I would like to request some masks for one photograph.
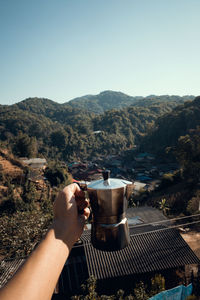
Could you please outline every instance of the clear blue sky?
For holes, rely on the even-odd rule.
[[[200,95],[200,0],[194,0],[39,0],[0,0],[0,104],[11,104],[29,97],[44,97],[59,102],[65,102],[73,98],[89,94],[97,94],[102,91],[107,90],[121,91],[133,96],[144,96],[152,94]]]

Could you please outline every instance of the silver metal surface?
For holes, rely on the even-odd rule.
[[[127,218],[122,219],[119,223],[111,224],[101,224],[101,227],[108,228],[112,228],[117,227],[122,224],[126,224],[127,220]]]
[[[127,200],[131,194],[133,189],[133,185],[132,182],[124,180],[109,178],[102,180],[98,180],[90,183],[87,187],[91,207],[92,211],[92,222],[91,239],[93,246],[99,249],[104,250],[119,250],[127,246],[130,240],[129,233],[128,225],[126,217],[127,204],[128,202]]]
[[[90,202],[93,214],[93,218],[95,222],[100,223],[107,223],[109,224],[116,223],[120,222],[123,217],[124,219],[124,212],[126,211],[127,207],[127,201],[125,195],[125,188],[121,188],[105,190],[93,190],[89,188],[88,187],[88,192],[90,200]]]
[[[127,220],[125,217],[125,222],[121,222],[117,224],[110,224],[106,226],[104,225],[106,224],[92,223],[91,241],[94,247],[101,250],[110,251],[120,250],[124,248],[129,245],[130,239],[129,230]]]
[[[106,180],[102,179],[94,181],[87,185],[88,188],[98,190],[110,189],[114,189],[124,187],[126,187],[129,183],[131,186],[132,182],[125,180],[121,179],[109,178]]]

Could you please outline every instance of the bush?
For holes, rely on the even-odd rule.
[[[8,215],[1,216],[0,223],[0,238],[1,242],[0,253],[6,259],[10,258],[14,258],[26,256],[30,254],[36,244],[41,241],[42,237],[46,232],[52,220],[52,215],[46,214],[40,211],[36,210],[31,212],[28,211],[24,212],[17,212],[12,215],[6,216]]]
[[[44,174],[47,179],[51,185],[52,186],[61,186],[59,185],[64,184],[66,185],[70,183],[71,182],[69,173],[67,172],[66,168],[61,167],[55,163],[54,165],[50,166],[45,170],[45,174]]]
[[[147,290],[147,286],[141,281],[135,285],[134,291],[134,295],[125,295],[126,291],[119,289],[116,294],[117,295],[98,295],[96,291],[96,286],[97,282],[96,277],[92,276],[87,279],[86,283],[82,285],[82,289],[84,293],[84,295],[78,295],[72,296],[71,300],[85,299],[90,300],[124,300],[122,299],[129,300],[143,300],[148,299],[152,296],[165,290],[165,281],[164,277],[159,274],[156,274],[151,280],[151,285],[150,290],[151,291]]]
[[[190,199],[187,206],[187,211],[189,214],[193,214],[198,213],[199,209],[200,197],[200,191],[197,191],[195,196]]]
[[[167,173],[163,175],[162,180],[160,186],[160,188],[165,188],[172,185],[174,182],[174,178],[172,173]]]

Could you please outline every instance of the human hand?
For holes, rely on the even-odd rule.
[[[85,199],[85,195],[84,193],[77,184],[70,184],[63,189],[58,195],[54,203],[54,218],[53,227],[55,231],[56,238],[62,239],[69,247],[72,247],[73,245],[78,239],[81,235],[83,231],[84,225],[86,220],[89,216],[90,212],[88,206],[88,200]]]

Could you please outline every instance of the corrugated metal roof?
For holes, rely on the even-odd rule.
[[[80,238],[81,241],[85,242],[89,242],[91,237],[91,230],[85,230],[82,234]]]
[[[126,217],[129,218],[130,218],[134,217],[139,216],[141,220],[142,219],[144,223],[148,223],[161,221],[168,220],[163,214],[162,211],[159,210],[155,208],[148,206],[138,206],[140,207],[128,208],[128,209],[126,213]]]
[[[177,230],[173,229],[166,229],[168,230],[155,231],[137,234],[131,236],[131,240],[129,246],[119,251],[109,252],[97,250],[88,242],[84,243],[84,247],[85,251],[89,274],[89,275],[93,275],[98,279],[102,279],[149,272],[173,268],[190,264],[200,264],[199,260],[191,249],[181,236]]]

